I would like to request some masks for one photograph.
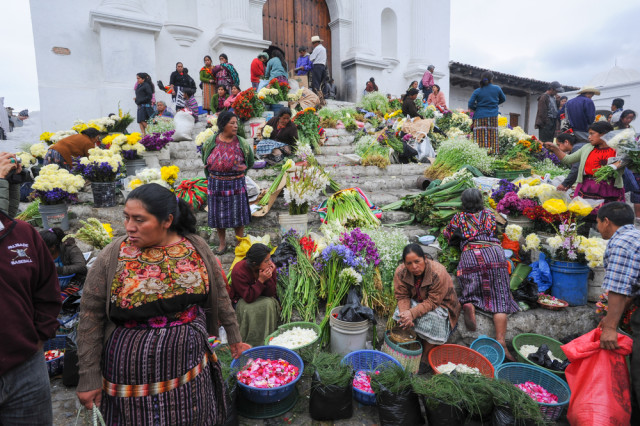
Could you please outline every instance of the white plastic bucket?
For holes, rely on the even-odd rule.
[[[331,313],[329,321],[331,330],[330,336],[331,352],[345,355],[354,351],[366,349],[366,340],[369,327],[369,321],[349,322],[339,320],[333,317],[334,313],[339,313],[342,308],[342,306],[333,309]]]

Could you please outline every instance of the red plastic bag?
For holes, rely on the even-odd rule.
[[[565,371],[571,394],[567,417],[570,424],[578,426],[597,425],[629,425],[631,415],[630,380],[625,356],[630,354],[632,350],[632,339],[622,334],[618,334],[618,341],[619,349],[613,351],[600,348],[601,329],[597,328],[561,347],[571,363]]]

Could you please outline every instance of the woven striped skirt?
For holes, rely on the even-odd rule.
[[[519,307],[512,297],[509,286],[510,282],[508,271],[508,265],[502,248],[497,246],[487,246],[489,247],[467,249],[462,252],[457,270],[457,274],[462,291],[460,299],[460,304],[469,303],[484,311],[494,313],[511,313],[519,311]]]
[[[215,85],[216,84],[203,82],[203,88],[202,86],[203,96],[203,109],[207,110],[211,110],[210,105],[212,96],[216,93],[215,89]]]
[[[250,221],[251,215],[244,177],[228,180],[216,177],[212,173],[208,180],[208,223],[210,227],[222,229],[227,228],[235,228],[248,225]]]
[[[489,153],[496,155],[499,153],[498,126],[498,116],[494,117],[490,117],[477,119],[473,119],[473,131],[474,139],[479,146],[488,149]]]
[[[201,363],[206,353],[211,351],[208,346],[204,312],[200,310],[197,318],[192,323],[160,328],[133,328],[117,327],[106,343],[102,358],[102,370],[104,379],[114,384],[127,384],[132,385],[149,384],[171,380],[181,376]],[[218,362],[210,361],[199,373],[196,377],[172,390],[148,396],[110,396],[103,390],[101,408],[105,421],[109,425],[119,424],[142,425],[205,425],[222,424],[226,417],[225,388]]]

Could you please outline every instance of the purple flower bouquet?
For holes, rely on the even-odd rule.
[[[160,151],[165,147],[173,140],[172,137],[175,131],[173,130],[162,133],[153,133],[145,135],[140,141],[141,144],[145,146],[146,151]]]

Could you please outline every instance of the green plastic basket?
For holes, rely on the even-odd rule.
[[[526,177],[531,176],[531,168],[519,170],[506,170],[498,169],[494,170],[495,178],[502,179],[510,180],[514,180],[521,176]]]
[[[270,341],[277,336],[295,327],[305,328],[312,329],[316,332],[317,336],[315,340],[308,344],[295,349],[293,351],[300,351],[307,348],[320,349],[320,344],[321,330],[320,326],[314,323],[308,322],[294,322],[282,325],[273,333],[266,337],[264,345],[268,346]]]
[[[538,365],[523,356],[520,352],[520,347],[524,345],[531,345],[539,347],[543,344],[546,344],[555,357],[563,361],[567,359],[567,357],[561,349],[562,343],[553,339],[542,335],[530,333],[518,334],[512,341],[512,344],[516,352],[518,361],[520,362],[538,367],[550,373],[552,373],[565,380],[565,373],[560,371],[551,370]]]

